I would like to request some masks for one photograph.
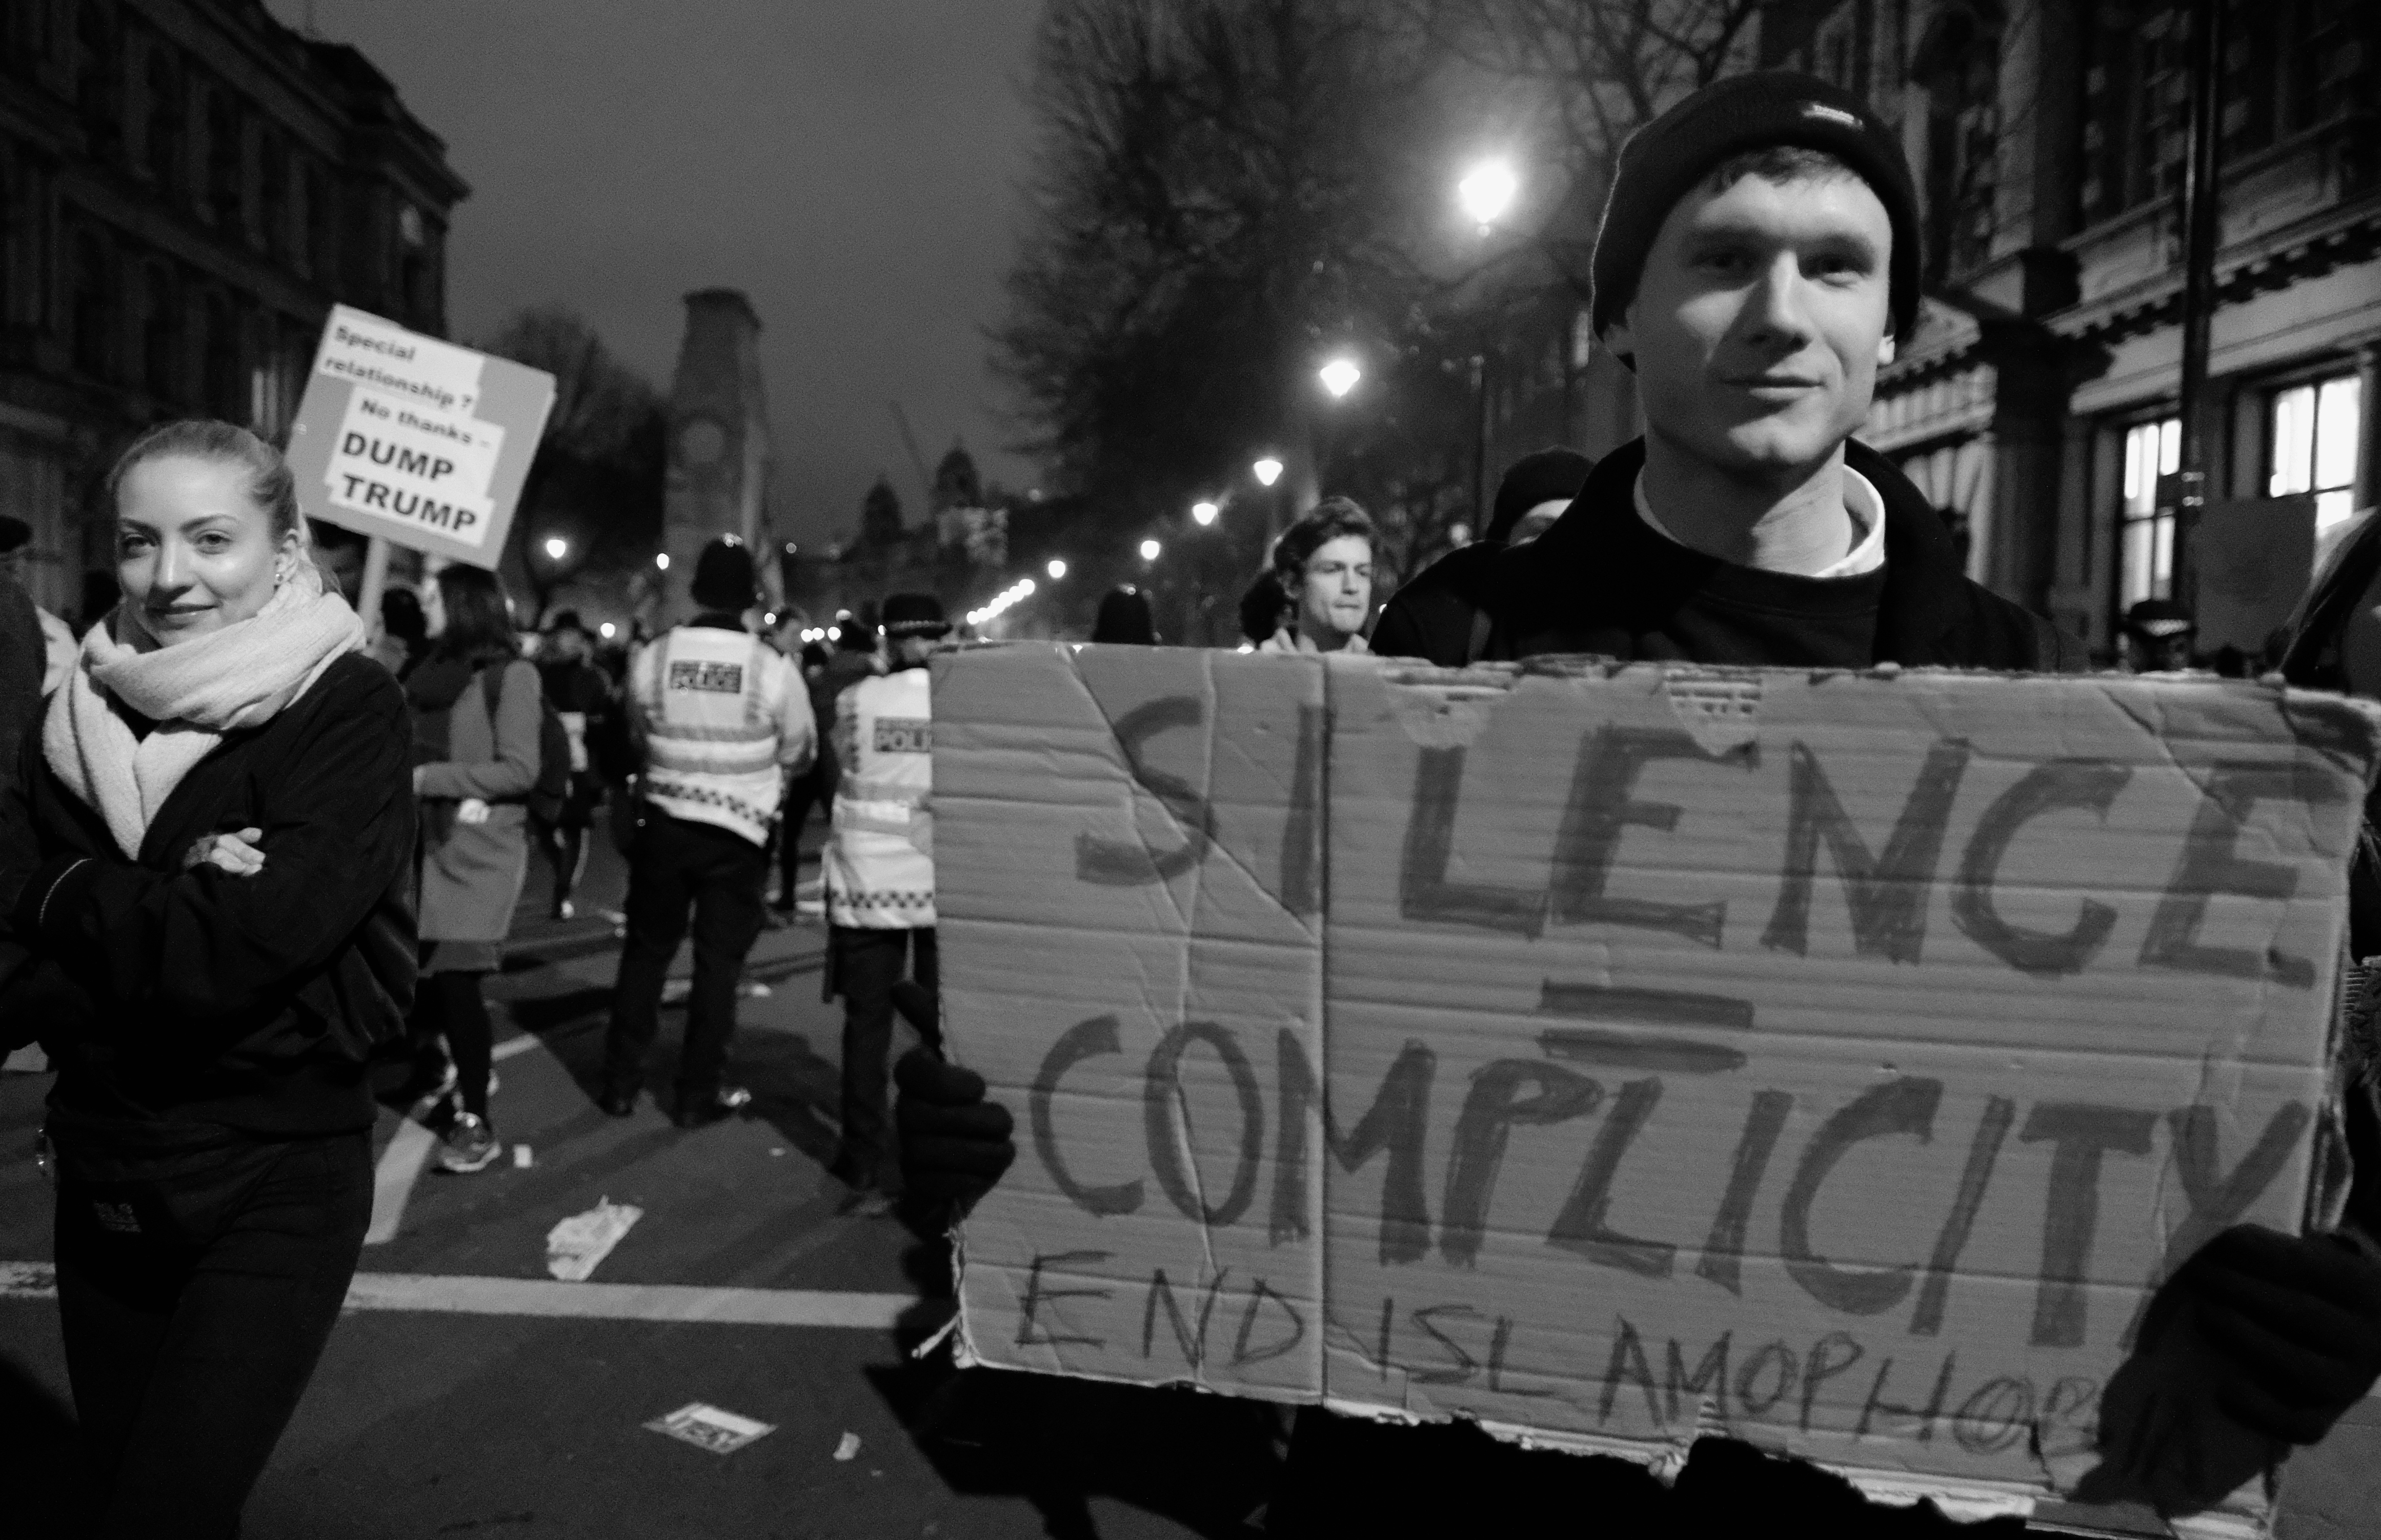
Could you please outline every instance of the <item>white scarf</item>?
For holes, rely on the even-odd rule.
[[[128,601],[86,633],[74,666],[46,712],[43,747],[47,764],[78,798],[102,814],[125,857],[135,860],[156,813],[187,773],[207,756],[226,732],[260,726],[304,692],[340,655],[365,646],[366,628],[337,592],[325,592],[318,568],[302,559],[294,565],[258,615],[167,646],[155,645]],[[145,738],[137,737],[125,714],[127,707],[155,724]]]

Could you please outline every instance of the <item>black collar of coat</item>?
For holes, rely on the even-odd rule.
[[[1500,626],[1520,636],[1590,630],[1623,616],[1667,614],[1719,558],[1698,556],[1698,563],[1679,564],[1673,549],[1656,568],[1644,558],[1673,544],[1647,527],[1635,510],[1634,487],[1645,458],[1642,437],[1603,458],[1571,507],[1538,539],[1501,554],[1488,584]],[[1958,637],[1977,605],[1978,593],[1966,578],[1943,519],[1925,497],[1886,459],[1863,445],[1847,441],[1844,462],[1875,486],[1885,507],[1886,580],[1877,620],[1876,660],[1910,666],[1976,666]],[[1669,585],[1648,582],[1648,571],[1658,569],[1679,574]]]

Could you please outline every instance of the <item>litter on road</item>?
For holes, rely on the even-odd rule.
[[[547,1269],[554,1278],[570,1282],[585,1281],[641,1216],[642,1209],[634,1205],[610,1204],[607,1196],[594,1208],[557,1222],[547,1234]]]
[[[694,1402],[641,1425],[648,1430],[658,1432],[717,1454],[728,1455],[773,1431],[775,1425],[763,1424],[705,1403]]]

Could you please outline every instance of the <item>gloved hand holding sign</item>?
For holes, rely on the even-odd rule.
[[[986,1087],[981,1074],[944,1061],[922,1046],[907,1053],[896,1063],[895,1079],[899,1093],[895,1114],[903,1181],[908,1193],[916,1198],[951,1201],[961,1215],[995,1184],[1016,1157],[1012,1117],[1005,1106],[985,1101]]]

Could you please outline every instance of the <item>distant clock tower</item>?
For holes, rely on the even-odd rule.
[[[752,548],[757,568],[773,592],[778,567],[766,498],[772,456],[765,396],[756,348],[761,324],[747,297],[737,289],[707,289],[688,294],[686,328],[671,392],[663,547],[671,560],[658,585],[663,601],[651,623],[657,629],[677,623],[694,613],[687,590],[701,548],[721,534],[736,533]]]

